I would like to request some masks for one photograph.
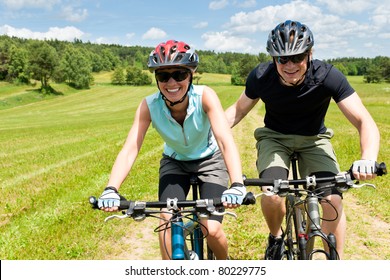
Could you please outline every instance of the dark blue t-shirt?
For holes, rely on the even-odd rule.
[[[264,102],[266,111],[264,119],[265,126],[280,133],[311,136],[326,132],[326,128],[324,122],[325,117],[331,98],[337,103],[355,92],[343,74],[331,65],[319,60],[313,60],[309,68],[304,81],[301,85],[295,87],[283,85],[280,81],[274,63],[270,62],[260,64],[252,70],[247,79],[245,93],[249,98],[254,99],[259,98]]]

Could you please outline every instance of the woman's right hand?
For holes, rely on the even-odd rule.
[[[101,210],[109,212],[117,211],[120,204],[121,197],[120,196],[116,188],[110,186],[105,188],[98,200],[98,206]]]

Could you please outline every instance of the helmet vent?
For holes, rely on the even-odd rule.
[[[288,21],[283,22],[278,25],[270,32],[267,43],[267,48],[268,53],[272,56],[287,56],[300,54],[305,52],[311,49],[314,44],[313,34],[307,26],[297,21],[286,20]]]
[[[177,55],[174,60],[175,61],[181,61],[183,57],[184,57],[182,53],[181,53],[177,54]]]
[[[153,50],[149,56],[148,67],[151,72],[152,72],[161,67],[173,66],[184,67],[189,69],[195,71],[198,65],[199,60],[198,56],[194,50],[189,45],[184,42],[172,40],[161,43]]]

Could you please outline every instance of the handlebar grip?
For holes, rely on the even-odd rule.
[[[256,202],[256,198],[252,192],[248,192],[243,200],[242,205],[248,205],[255,204]]]
[[[223,204],[221,198],[222,197],[215,197],[214,199],[213,197],[213,202],[215,206],[221,206]]]
[[[377,170],[376,174],[379,176],[386,175],[387,173],[387,171],[386,164],[383,162],[379,164],[377,164],[376,168],[377,166]]]
[[[382,176],[387,174],[387,168],[385,163],[384,162],[380,163],[380,164],[376,162],[375,165],[376,170],[375,173],[378,176]],[[349,170],[348,172],[350,175],[352,180],[354,180],[355,179],[353,175],[352,170],[353,165],[352,165]]]
[[[92,196],[89,197],[89,202],[91,205],[93,209],[99,209],[98,204],[98,199],[96,197]]]
[[[119,210],[124,210],[128,209],[130,205],[130,201],[128,201],[123,197],[121,198],[124,198],[120,200],[120,203]],[[101,209],[98,206],[98,199],[94,196],[90,196],[89,198],[89,202],[91,205],[93,209]]]

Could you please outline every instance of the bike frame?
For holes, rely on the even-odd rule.
[[[204,260],[204,238],[205,240],[199,221],[199,217],[194,213],[191,220],[184,224],[178,225],[185,232],[182,235],[184,239],[182,240],[173,240],[173,234],[172,237],[172,249],[174,246],[174,244],[181,244],[181,242],[184,242],[182,249],[184,251],[185,259],[191,259],[195,258],[200,260]],[[199,182],[197,177],[194,175],[190,177],[190,182],[192,190],[192,199],[196,200],[200,197],[199,190]],[[206,244],[207,250],[207,259],[214,259],[214,255],[210,248]],[[190,240],[191,250],[188,247],[186,239],[189,235]],[[177,228],[177,225],[173,225],[171,226]],[[197,255],[192,254],[193,252]],[[182,257],[182,254],[179,255]]]
[[[171,224],[172,231],[171,234],[172,258],[173,260],[198,259],[203,259],[203,234],[199,225],[198,216],[194,213],[191,220],[184,224],[182,218],[177,214],[172,217]],[[191,184],[193,200],[198,200],[198,181],[196,176],[192,176],[190,179],[190,184]],[[196,256],[191,254],[187,244],[186,239],[189,234],[190,238],[190,242],[192,251],[196,253]]]
[[[287,194],[286,201],[286,235],[285,244],[287,249],[285,254],[288,259],[296,259],[303,260],[312,259],[313,255],[317,253],[321,253],[325,255],[327,259],[335,260],[338,259],[338,254],[336,250],[336,238],[332,233],[325,235],[321,229],[321,222],[319,204],[319,200],[317,196],[311,192],[308,193],[305,199],[302,199],[301,194],[298,190],[299,186],[298,184],[294,185],[297,190],[296,192]],[[291,168],[294,180],[298,180],[297,163],[297,155],[294,153],[291,157]],[[328,246],[329,253],[322,249],[314,249],[316,237],[320,237]]]

